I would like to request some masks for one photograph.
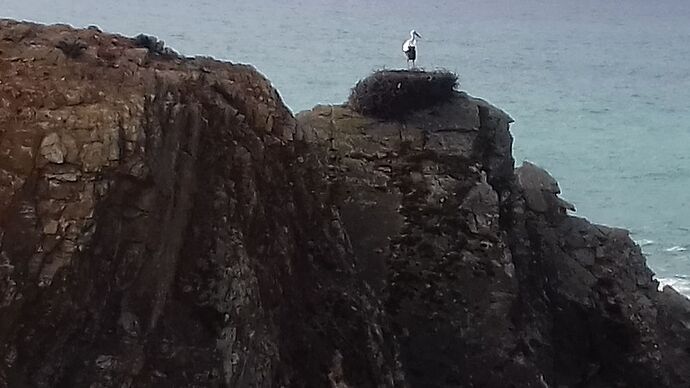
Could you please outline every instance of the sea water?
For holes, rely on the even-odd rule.
[[[143,32],[154,35],[185,55],[207,55],[226,60],[253,64],[271,80],[294,113],[320,103],[341,103],[356,81],[376,69],[406,67],[400,46],[414,27],[423,37],[418,43],[418,65],[426,69],[444,68],[459,73],[462,90],[486,99],[507,111],[516,120],[512,127],[515,161],[529,160],[549,170],[559,181],[565,198],[577,205],[577,214],[598,223],[628,228],[647,256],[649,264],[661,280],[690,295],[690,87],[690,3],[686,0],[522,0],[358,1],[199,0],[195,1],[153,0],[0,0],[0,16],[49,23],[63,22],[79,27],[93,24],[112,32],[133,35]]]

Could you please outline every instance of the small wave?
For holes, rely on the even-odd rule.
[[[681,277],[661,278],[656,278],[659,282],[659,291],[661,291],[664,286],[670,286],[680,293],[686,296],[690,297],[690,281],[686,276]]]
[[[683,252],[687,251],[687,248],[682,246],[675,246],[665,249],[666,252]]]
[[[636,243],[641,247],[650,246],[648,245],[652,245],[656,242],[654,240],[646,239],[641,239],[636,241]]]

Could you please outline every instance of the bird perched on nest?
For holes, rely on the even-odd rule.
[[[403,43],[402,50],[405,54],[407,58],[408,68],[410,67],[410,60],[412,63],[412,67],[414,70],[415,66],[416,56],[417,52],[416,47],[416,38],[422,38],[414,29],[410,31],[410,38]]]

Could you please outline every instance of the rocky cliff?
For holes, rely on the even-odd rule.
[[[74,30],[66,26],[42,26],[0,20],[0,387],[40,386],[141,387],[148,386],[311,387],[576,387],[646,386],[684,387],[690,385],[690,302],[668,287],[660,293],[640,251],[624,230],[597,226],[567,213],[573,206],[558,197],[558,184],[541,168],[527,163],[514,171],[508,115],[488,103],[459,92],[392,121],[366,116],[346,106],[321,106],[293,117],[269,82],[250,67],[200,58],[183,58],[152,37],[123,38],[94,29]]]
[[[268,81],[250,67],[201,59],[185,59],[159,47],[139,47],[142,39],[134,40],[90,30],[75,31],[64,26],[47,27],[3,21],[0,25],[0,310],[0,386],[104,386],[275,386],[380,385],[393,385],[397,379],[395,353],[381,305],[365,285],[354,277],[354,258],[336,208],[316,196],[321,172],[297,154],[296,122]]]
[[[690,381],[690,302],[668,287],[660,293],[640,251],[625,230],[595,225],[566,213],[575,207],[558,197],[558,184],[547,172],[528,162],[513,171],[508,115],[485,102],[458,92],[448,102],[410,114],[401,122],[381,121],[340,106],[322,106],[298,115],[308,142],[321,145],[331,169],[328,182],[357,256],[360,276],[378,287],[400,347],[401,359],[409,385],[423,387],[646,387],[653,386],[686,387]]]

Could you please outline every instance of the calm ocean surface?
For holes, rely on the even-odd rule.
[[[131,35],[143,32],[156,35],[184,55],[209,55],[220,59],[253,64],[272,81],[294,113],[320,103],[339,103],[345,100],[352,85],[374,69],[405,67],[400,45],[413,27],[424,37],[418,44],[419,65],[427,69],[444,68],[459,73],[462,89],[497,105],[513,115],[514,154],[518,163],[526,159],[545,167],[559,180],[564,197],[577,205],[577,214],[598,223],[626,227],[641,246],[658,277],[690,295],[690,89],[690,2],[686,0],[489,0],[414,2],[409,0],[385,1],[343,0],[319,2],[312,0],[290,1],[215,1],[125,0],[113,1],[59,0],[0,0],[0,16],[49,23],[63,22],[80,27],[95,24],[108,31]]]

